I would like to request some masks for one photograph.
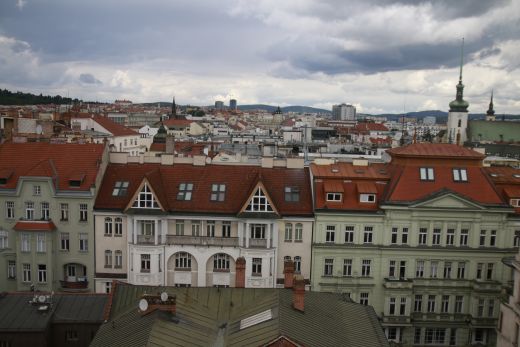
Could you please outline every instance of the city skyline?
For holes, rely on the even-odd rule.
[[[464,93],[472,113],[485,113],[492,88],[495,94],[495,107],[498,113],[518,113],[520,98],[516,92],[520,86],[520,64],[515,58],[520,52],[519,22],[520,4],[512,1],[463,1],[455,3],[447,1],[396,1],[380,0],[343,2],[332,0],[323,2],[305,1],[278,3],[267,0],[253,3],[235,0],[202,3],[156,1],[144,4],[137,1],[72,3],[59,0],[46,1],[12,0],[0,3],[0,88],[36,93],[68,95],[86,100],[109,102],[124,98],[137,102],[168,101],[173,94],[180,104],[206,105],[218,100],[238,99],[238,104],[268,103],[282,106],[299,105],[330,109],[334,103],[351,103],[362,113],[393,113],[434,109],[447,111],[449,102],[454,98],[460,58],[460,38],[465,37]]]

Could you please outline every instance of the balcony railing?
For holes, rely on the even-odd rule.
[[[216,237],[194,236],[187,236],[171,235],[167,235],[166,240],[167,244],[180,244],[187,245],[210,246],[219,246],[238,247],[238,237]]]
[[[137,235],[137,243],[140,244],[153,244],[155,243],[155,239],[154,235]]]
[[[267,246],[267,240],[265,239],[251,239],[253,238],[249,239],[249,247],[254,248],[266,248]]]
[[[86,277],[78,277],[77,280],[73,281],[67,280],[60,280],[60,284],[62,288],[66,291],[74,291],[78,290],[79,291],[87,289],[88,287],[89,282],[88,282]]]

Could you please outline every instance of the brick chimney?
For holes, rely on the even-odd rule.
[[[299,311],[304,312],[305,290],[305,281],[302,275],[295,275],[294,277],[293,298],[293,308]]]
[[[238,257],[236,261],[236,269],[235,280],[236,278],[235,287],[238,288],[245,288],[245,275],[246,261],[244,257]]]
[[[293,261],[289,259],[284,261],[284,271],[283,269],[284,277],[284,288],[293,288],[294,267],[294,263]]]

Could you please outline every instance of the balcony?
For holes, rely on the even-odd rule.
[[[484,280],[475,280],[472,282],[473,290],[477,291],[488,292],[495,292],[500,293],[502,289],[501,283],[496,281]]]
[[[152,245],[155,243],[155,239],[154,235],[137,235],[137,243],[140,244],[145,244]]]
[[[469,322],[471,319],[471,315],[466,314],[440,313],[431,313],[415,312],[411,314],[414,321],[430,321],[453,322]]]
[[[60,280],[60,282],[61,288],[65,291],[82,291],[88,289],[88,286],[89,282],[88,282],[86,277],[80,278],[82,277],[78,277],[76,281],[62,280]]]
[[[236,247],[238,246],[238,237],[215,237],[193,236],[185,236],[171,235],[167,235],[166,242],[170,245],[174,244],[177,245],[185,245],[208,246]]]
[[[385,278],[384,285],[385,288],[390,289],[412,289],[413,287],[413,282],[411,279],[403,278]]]
[[[267,240],[265,239],[255,239],[251,238],[250,240],[249,238],[249,247],[252,248],[267,248]]]
[[[383,314],[382,319],[382,323],[387,324],[392,324],[407,325],[411,325],[411,320],[410,316],[402,315],[403,316],[395,315],[387,315]]]

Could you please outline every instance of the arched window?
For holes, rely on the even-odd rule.
[[[229,255],[223,253],[219,253],[219,254],[214,255],[213,259],[214,263],[214,270],[221,271],[229,271],[230,265],[230,259]]]
[[[303,231],[303,227],[302,223],[296,223],[295,228],[295,241],[302,241]]]
[[[175,269],[191,270],[191,258],[192,260],[191,254],[184,252],[180,252],[175,255]]]
[[[115,225],[115,231],[114,235],[117,236],[122,236],[122,219],[121,217],[117,217],[114,219]]]
[[[105,253],[105,268],[111,268],[112,266],[112,251],[110,250],[106,250]]]
[[[295,256],[294,259],[294,265],[295,273],[301,273],[301,257],[299,256]]]
[[[110,217],[106,217],[105,220],[105,236],[112,236],[112,218]]]

